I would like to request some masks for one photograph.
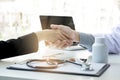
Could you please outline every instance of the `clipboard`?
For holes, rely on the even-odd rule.
[[[73,64],[69,63],[65,63],[61,65],[57,68],[53,69],[42,69],[32,68],[28,67],[25,63],[21,64],[14,64],[7,67],[7,69],[13,70],[17,70],[30,71],[43,72],[52,73],[67,74],[76,75],[91,76],[98,77],[102,75],[110,66],[110,64],[98,63],[92,63],[91,65],[94,70],[92,71],[85,71],[81,70],[81,66],[80,66]]]

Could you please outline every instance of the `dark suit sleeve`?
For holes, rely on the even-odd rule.
[[[11,57],[21,55],[30,53],[35,52],[38,50],[38,41],[37,37],[35,33],[33,33],[23,36],[20,37],[16,39],[12,39],[5,41],[0,41],[0,59]]]

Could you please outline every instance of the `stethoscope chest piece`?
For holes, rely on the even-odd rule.
[[[84,71],[93,71],[94,70],[91,65],[92,64],[82,64],[81,68],[82,66],[81,70]]]

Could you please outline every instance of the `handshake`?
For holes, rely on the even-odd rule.
[[[44,40],[45,40],[47,46],[53,46],[60,49],[63,48],[65,48],[69,46],[73,45],[73,42],[79,42],[80,41],[80,37],[79,33],[74,30],[73,30],[69,27],[68,26],[60,25],[51,24],[50,27],[52,29],[46,29],[42,31],[36,32],[36,36],[37,35],[39,41]]]

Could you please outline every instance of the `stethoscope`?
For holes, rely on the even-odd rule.
[[[84,61],[80,60],[81,63],[78,63],[76,62],[72,59],[61,60],[59,59],[52,59],[48,58],[50,59],[32,59],[27,61],[26,64],[27,66],[31,68],[42,69],[53,69],[58,68],[59,64],[67,63],[71,63],[76,65],[81,66],[81,70],[86,71],[93,71],[94,70],[91,66],[91,64],[86,61]],[[35,63],[45,63],[48,65],[32,65]]]

